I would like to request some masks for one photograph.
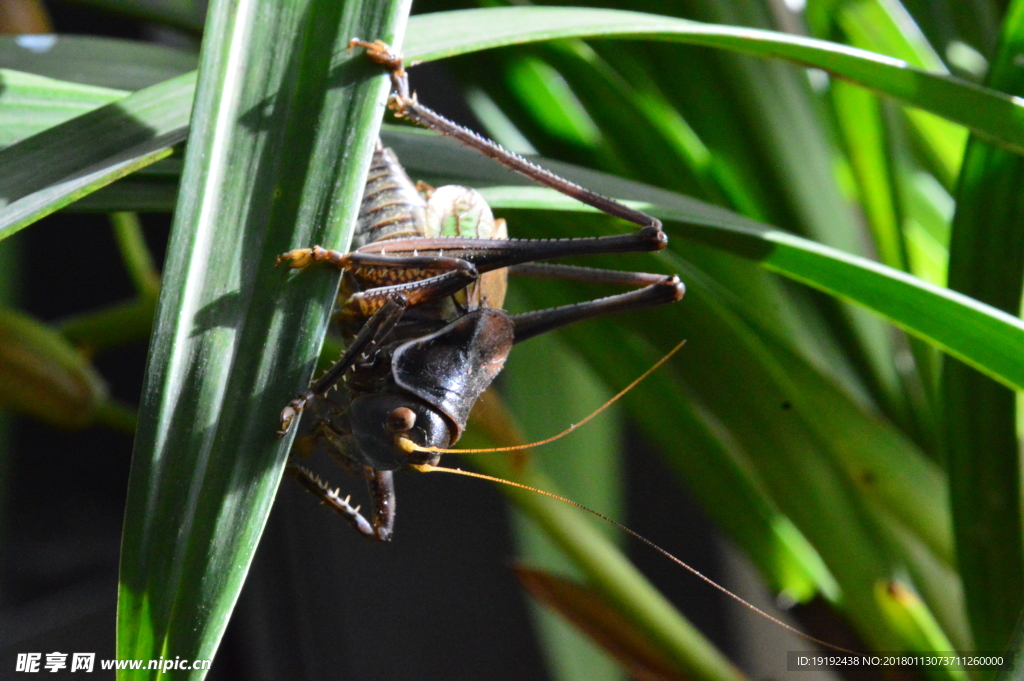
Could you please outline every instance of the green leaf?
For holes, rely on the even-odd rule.
[[[7,69],[0,69],[0,147],[4,147],[108,103],[121,99],[129,93],[124,91],[78,84]]]
[[[840,128],[843,134],[846,148],[858,186],[861,204],[865,212],[881,262],[896,269],[907,269],[907,258],[899,227],[890,167],[883,138],[885,134],[881,112],[877,98],[862,90],[841,81],[833,84],[831,91]]]
[[[503,374],[502,392],[506,402],[527,408],[513,410],[524,433],[523,442],[538,440],[564,428],[566,420],[593,411],[611,396],[611,392],[578,357],[554,336],[545,335],[520,346],[510,355]],[[570,441],[556,441],[529,454],[531,463],[550,476],[571,499],[615,517],[622,517],[624,473],[620,449],[622,440],[620,424],[614,412],[606,415]],[[622,681],[622,672],[588,640],[550,612],[540,608],[534,608],[535,619],[549,663],[563,681]],[[516,522],[514,526],[521,559],[532,565],[561,574],[578,574],[570,562],[533,523]],[[513,287],[506,301],[506,309],[524,309],[526,305]],[[613,542],[626,538],[607,526]]]
[[[170,155],[172,146],[184,140],[187,135],[195,75],[187,74],[153,86],[50,128],[0,151],[0,239],[6,238],[44,216],[113,181]]]
[[[140,41],[95,36],[46,34],[0,37],[0,62],[7,68],[85,85],[133,91],[143,89],[195,70],[199,61],[196,54]]]
[[[133,211],[142,213],[173,212],[177,200],[182,164],[181,154],[176,154],[145,167],[66,206],[63,210],[71,212],[98,212]]]
[[[1018,153],[1024,153],[1024,102],[998,91],[984,88],[954,77],[926,73],[899,60],[834,43],[768,31],[707,24],[668,17],[624,11],[571,8],[519,7],[442,12],[416,16],[406,56],[427,61],[489,48],[559,38],[629,37],[675,41],[726,49],[757,56],[782,58],[821,69],[971,128],[975,132]]]
[[[276,254],[315,242],[344,249],[356,216],[388,86],[381,71],[362,57],[345,54],[352,35],[378,36],[400,46],[409,3],[309,1],[252,6],[221,0],[211,5],[189,146],[164,274],[136,439],[122,548],[117,651],[120,658],[212,658],[237,598],[270,509],[291,441],[276,436],[281,408],[307,385],[324,335],[338,277],[326,269],[296,273],[274,268]],[[171,671],[169,678],[202,678],[204,672]],[[133,678],[165,678],[146,672]]]
[[[128,96],[130,92],[63,81],[23,72],[0,69],[0,147],[5,147],[90,111]],[[177,185],[181,170],[181,158],[174,158],[156,162],[119,181],[69,205],[69,210],[105,212],[120,210],[135,210],[151,212],[169,212],[173,210],[177,195]],[[185,95],[191,100],[192,91]]]
[[[838,21],[854,46],[903,60],[915,67],[937,74],[948,74],[948,70],[902,6],[897,3],[877,0],[860,1],[843,4]],[[923,143],[926,155],[933,159],[936,172],[948,187],[954,182],[960,169],[966,141],[966,131],[962,128],[924,112],[912,110],[907,112],[908,118]]]
[[[957,542],[957,555],[978,650],[1003,650],[1024,604],[1024,546],[1022,542],[1020,452],[1017,436],[1017,400],[1014,392],[956,361],[947,361],[942,376],[947,463]],[[1024,198],[1020,189],[1024,174],[1024,160],[975,137],[969,144],[956,196],[957,204],[950,245],[949,287],[1015,316],[1020,310],[1024,271]],[[1006,17],[1002,42],[987,82],[1009,92],[1024,94],[1024,76],[1017,61],[1024,45],[1024,1],[1012,2]]]

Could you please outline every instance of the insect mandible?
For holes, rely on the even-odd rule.
[[[686,289],[676,276],[535,263],[565,256],[657,251],[667,246],[667,238],[658,219],[586,189],[536,165],[423,106],[410,91],[401,58],[384,43],[352,39],[350,47],[363,46],[372,60],[389,68],[393,89],[387,106],[397,115],[453,138],[537,182],[641,227],[639,231],[622,235],[546,240],[507,238],[504,220],[494,219],[483,197],[471,188],[452,186],[431,189],[414,185],[391,150],[376,144],[350,254],[316,247],[291,250],[277,259],[296,270],[323,261],[344,271],[335,313],[347,348],[340,360],[282,411],[279,436],[288,432],[307,408],[316,416],[307,433],[299,438],[298,448],[325,448],[340,465],[369,484],[371,506],[369,519],[307,469],[292,462],[287,471],[368,539],[384,541],[391,539],[395,517],[394,470],[436,463],[440,455],[413,450],[408,444],[447,449],[462,436],[471,408],[501,370],[513,344],[583,319],[665,304],[681,299]],[[502,311],[507,273],[636,286],[634,291],[575,304],[514,315]]]

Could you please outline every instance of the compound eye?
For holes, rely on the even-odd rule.
[[[416,421],[416,415],[414,411],[406,407],[399,407],[389,412],[385,420],[385,426],[388,431],[392,433],[398,433],[410,431],[414,426]]]

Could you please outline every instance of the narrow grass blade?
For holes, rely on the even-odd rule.
[[[1020,473],[1021,465],[1017,430],[1016,396],[1013,391],[959,362],[947,361],[942,376],[947,462],[957,542],[957,556],[977,645],[981,651],[1003,650],[1024,604],[1024,546],[1022,538]],[[957,203],[950,246],[949,287],[1012,315],[1019,314],[1024,278],[1024,202],[1020,184],[1024,179],[1024,160],[975,137],[970,141],[956,197]],[[1017,61],[1024,45],[1024,2],[1017,0],[1008,8],[1002,43],[989,76],[988,83],[1005,91],[1024,94],[1024,76]]]
[[[44,216],[113,181],[169,155],[173,146],[185,139],[188,129],[195,74],[186,74],[151,87],[50,128],[0,151],[0,239],[5,238]]]
[[[140,298],[150,298],[155,301],[159,296],[160,281],[158,272],[145,240],[140,219],[137,214],[128,212],[118,212],[110,216],[114,232],[124,264]]]
[[[853,46],[883,54],[905,61],[915,67],[937,74],[948,74],[948,69],[899,3],[874,0],[870,2],[845,3],[840,10],[838,21]],[[967,135],[964,129],[922,111],[908,111],[907,116],[936,172],[948,187],[954,183],[961,165]]]
[[[346,55],[347,42],[355,35],[401,43],[409,3],[312,0],[295,4],[218,1],[211,5],[189,146],[166,264],[140,412],[122,546],[117,655],[123,659],[213,658],[245,577],[277,488],[290,440],[276,437],[281,407],[307,385],[322,341],[338,278],[325,268],[294,274],[274,267],[276,254],[313,243],[344,249],[357,213],[388,83],[379,69],[360,56]],[[175,670],[166,677],[200,679],[205,673]],[[132,678],[165,678],[150,671]]]
[[[406,55],[427,61],[500,46],[560,38],[629,37],[675,41],[721,48],[758,56],[783,58],[822,69],[968,127],[990,140],[1019,153],[1024,153],[1024,103],[1008,95],[952,77],[925,73],[898,60],[846,46],[769,31],[706,24],[662,16],[611,10],[529,7],[517,7],[443,12],[416,16]]]
[[[86,85],[134,91],[148,87],[195,70],[198,62],[197,54],[140,41],[80,35],[26,35],[0,38],[0,64],[7,68]]]
[[[896,269],[907,269],[907,259],[901,234],[893,190],[892,173],[888,163],[882,116],[877,99],[871,94],[842,82],[836,82],[831,89],[836,115],[845,143],[845,148],[857,182],[860,200],[881,262]]]
[[[66,206],[64,211],[83,212],[98,212],[133,211],[141,213],[173,212],[177,200],[182,163],[179,152],[182,147],[176,147],[176,153],[168,158],[163,159],[92,193]]]
[[[518,347],[510,356],[503,374],[502,395],[523,431],[526,442],[540,439],[565,427],[566,420],[596,409],[612,394],[584,363],[552,335],[544,335]],[[528,454],[531,464],[548,474],[574,500],[617,517],[622,517],[624,473],[620,450],[623,439],[617,414],[611,412],[569,442],[556,442]],[[534,612],[540,638],[551,668],[560,681],[623,681],[622,672],[588,640],[547,610],[537,607]],[[577,575],[571,563],[532,522],[516,522],[514,526],[520,558],[529,564],[558,574]],[[508,310],[528,309],[512,287],[506,300]],[[624,539],[609,526],[612,541],[621,544]]]
[[[130,93],[125,91],[73,83],[8,69],[0,69],[0,143],[0,147],[4,147],[101,106],[125,97]]]

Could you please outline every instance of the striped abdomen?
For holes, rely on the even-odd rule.
[[[353,250],[377,240],[424,236],[426,201],[417,189],[390,149],[382,147],[379,142],[373,155],[352,246]]]

